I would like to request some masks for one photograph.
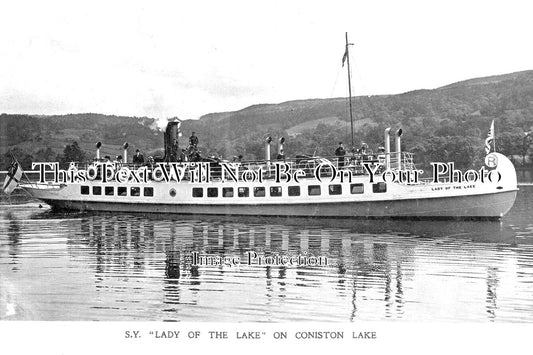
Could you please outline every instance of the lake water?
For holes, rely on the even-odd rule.
[[[186,217],[171,215],[89,214],[56,214],[34,202],[12,205],[0,205],[0,320],[114,320],[268,322],[319,321],[347,322],[359,320],[397,320],[420,321],[533,322],[533,186],[522,186],[512,211],[499,222],[475,221],[355,221],[336,219],[303,219],[220,217]],[[282,265],[294,257],[295,265]],[[249,264],[248,257],[258,255]],[[221,260],[223,265],[212,265]]]

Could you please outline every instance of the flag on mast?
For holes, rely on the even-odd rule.
[[[494,132],[494,119],[491,124],[490,131],[489,129],[488,135],[485,141],[485,146],[486,154],[489,154],[491,150],[491,143],[493,146],[494,151],[495,151]]]
[[[346,49],[342,59],[342,67],[344,67],[344,64],[347,59],[348,55],[348,48],[346,45]]]
[[[8,170],[7,175],[4,182],[3,189],[4,193],[10,195],[15,189],[18,185],[21,179],[23,171],[20,165],[14,158]]]

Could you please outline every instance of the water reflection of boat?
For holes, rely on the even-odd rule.
[[[221,224],[250,226],[263,225],[281,226],[300,229],[304,228],[322,229],[345,233],[374,234],[386,234],[419,238],[463,238],[479,242],[492,243],[513,243],[516,233],[512,228],[498,221],[452,220],[421,220],[414,222],[407,220],[382,220],[378,221],[363,219],[337,219],[313,217],[278,217],[256,216],[241,216],[237,221],[231,216],[193,215],[182,215],[177,218],[174,214],[124,214],[123,218],[131,218],[132,220],[143,219],[154,222],[159,221],[164,222],[173,221],[177,223],[204,224]],[[52,210],[46,212],[34,214],[33,218],[49,218],[53,216],[105,217],[113,217],[113,213],[93,211],[75,214]],[[529,238],[521,242],[529,243]]]

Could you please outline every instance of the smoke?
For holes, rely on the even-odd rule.
[[[162,118],[162,117],[154,120],[154,121],[150,126],[151,129],[155,131],[164,132],[167,126],[168,122],[176,121],[181,122],[183,121],[177,118],[179,117],[166,118]]]
[[[154,131],[163,132],[165,131],[167,124],[171,119],[169,119],[161,117],[154,120],[150,125],[150,129]]]
[[[155,123],[156,126],[159,131],[164,132],[166,127],[169,120],[166,118],[161,117],[156,120]]]

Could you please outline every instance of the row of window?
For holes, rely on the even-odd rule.
[[[116,188],[116,195],[114,186],[105,186],[103,191],[106,196],[127,196],[127,187],[120,186]],[[152,197],[154,193],[153,187],[143,187],[143,196]],[[141,196],[141,188],[139,187],[130,187],[130,196]],[[102,186],[92,186],[92,195],[102,195]],[[90,186],[81,186],[81,195],[90,195]]]
[[[127,196],[127,187],[121,186],[116,188],[113,186],[104,186],[104,190],[102,191],[102,186],[92,186],[92,195],[102,195],[102,193],[107,196]],[[308,185],[307,192],[307,196],[317,196],[321,195],[321,185]],[[342,185],[338,184],[333,184],[328,186],[328,191],[329,195],[342,195]],[[350,184],[350,194],[364,194],[364,184],[357,183],[355,184]],[[269,196],[274,197],[282,197],[282,186],[274,186],[269,188]],[[387,191],[386,183],[380,182],[372,185],[373,189],[373,193],[383,193]],[[250,188],[246,187],[237,187],[237,197],[250,197]],[[300,186],[289,186],[287,190],[289,196],[301,196],[301,191]],[[266,197],[266,192],[265,187],[253,187],[253,197]],[[221,197],[234,197],[234,187],[222,187]],[[207,187],[206,197],[219,197],[219,188],[215,187]],[[196,198],[204,197],[204,188],[200,187],[196,187],[192,189],[192,196]],[[154,193],[153,187],[142,187],[143,196],[152,197]],[[141,196],[141,187],[130,187],[130,196]],[[89,186],[81,186],[81,195],[89,195],[91,190]],[[176,189],[171,189],[169,193],[171,197],[176,197]]]
[[[317,196],[321,195],[321,185],[309,185],[307,191],[307,196]],[[329,195],[342,195],[342,185],[338,184],[328,185],[328,191]],[[364,184],[350,184],[350,194],[364,194]],[[274,197],[282,197],[282,186],[274,186],[269,188],[269,196]],[[373,193],[383,193],[387,191],[386,183],[380,182],[373,185]],[[250,188],[246,187],[237,187],[237,197],[250,197]],[[265,187],[253,187],[253,197],[266,197],[266,191]],[[288,196],[301,196],[301,191],[300,186],[288,186]],[[207,187],[206,197],[219,197],[219,188],[215,187]],[[221,197],[234,197],[234,187],[223,187]],[[204,188],[200,187],[192,188],[192,196],[197,198],[204,197]]]

